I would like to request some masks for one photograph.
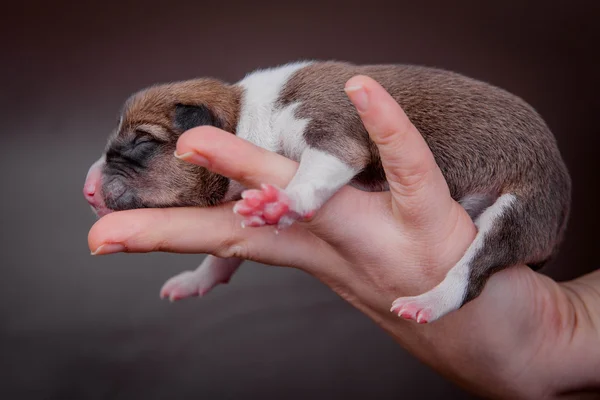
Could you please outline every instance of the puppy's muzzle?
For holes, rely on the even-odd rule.
[[[104,164],[104,157],[102,157],[94,163],[90,168],[86,177],[83,192],[85,198],[97,216],[101,217],[113,211],[107,208],[104,202],[102,194],[102,171]]]

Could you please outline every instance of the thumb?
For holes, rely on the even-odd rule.
[[[438,222],[440,217],[448,214],[453,202],[446,182],[427,143],[400,106],[382,86],[372,79],[365,76],[355,76],[346,83],[345,91],[356,108],[371,139],[377,146],[392,196],[392,205],[395,216],[405,222]]]

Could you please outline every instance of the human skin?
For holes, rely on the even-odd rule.
[[[88,238],[90,250],[97,255],[120,252],[139,253],[156,251],[211,254],[221,257],[238,257],[272,265],[298,268],[321,280],[345,300],[367,315],[417,358],[467,390],[485,397],[518,399],[577,398],[600,396],[600,285],[600,270],[569,282],[559,283],[522,265],[514,266],[493,275],[478,298],[436,322],[422,325],[407,321],[390,312],[391,302],[401,296],[417,295],[434,287],[461,257],[476,235],[476,227],[462,207],[450,197],[448,187],[426,143],[400,107],[382,87],[368,77],[356,76],[346,83],[346,92],[357,109],[373,141],[377,144],[390,187],[390,192],[369,193],[345,186],[308,222],[298,223],[277,235],[271,227],[243,229],[231,203],[209,208],[183,208],[131,210],[112,213],[100,219],[91,229]],[[285,188],[299,164],[213,127],[199,127],[184,133],[177,143],[177,153],[185,160],[208,168],[252,188],[268,182]]]

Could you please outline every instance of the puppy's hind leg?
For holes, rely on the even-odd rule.
[[[262,185],[261,190],[248,190],[242,193],[242,199],[234,206],[234,212],[246,217],[243,222],[244,226],[277,225],[279,230],[287,227],[297,220],[310,219],[319,208],[336,192],[351,181],[356,174],[360,171],[344,162],[335,156],[323,151],[309,147],[302,152],[299,169],[292,180],[284,190],[272,185]]]
[[[219,284],[228,283],[231,278],[243,261],[242,259],[236,258],[221,258],[210,255],[208,255],[196,270],[183,272],[169,279],[163,286],[160,292],[160,298],[168,298],[173,301],[195,296],[203,296]]]
[[[549,221],[548,215],[536,215],[526,200],[509,193],[501,195],[496,201],[476,218],[475,224],[479,230],[474,240],[458,263],[450,269],[442,282],[427,292],[418,296],[397,298],[393,303],[391,311],[401,317],[421,323],[432,322],[457,309],[480,294],[487,280],[492,273],[520,262],[542,262],[548,255],[551,248],[546,240],[538,240],[543,236],[541,232],[551,230],[550,226],[544,226],[544,217]]]

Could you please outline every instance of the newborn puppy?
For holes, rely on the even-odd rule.
[[[428,143],[455,199],[466,209],[478,228],[477,236],[462,258],[436,287],[418,296],[397,298],[392,305],[392,311],[402,317],[422,323],[433,321],[478,297],[491,273],[522,262],[538,269],[554,255],[562,239],[569,213],[571,181],[553,135],[535,110],[519,98],[493,86],[447,71],[407,65],[358,66],[335,62],[300,62],[251,73],[236,84],[230,85],[214,79],[200,79],[151,87],[133,95],[125,104],[117,129],[109,140],[103,156],[90,168],[84,188],[86,199],[100,216],[112,211],[146,207],[209,206],[237,199],[234,211],[242,216],[244,226],[275,225],[278,230],[311,216],[338,190],[346,183],[367,191],[382,191],[388,188],[378,152],[344,91],[345,82],[356,74],[367,75],[379,82],[401,106]],[[301,163],[297,172],[285,190],[268,184],[246,192],[240,184],[173,157],[178,135],[201,124],[215,126]],[[243,260],[208,256],[199,268],[174,277],[162,287],[161,296],[177,299],[204,294],[220,282],[227,282]]]

